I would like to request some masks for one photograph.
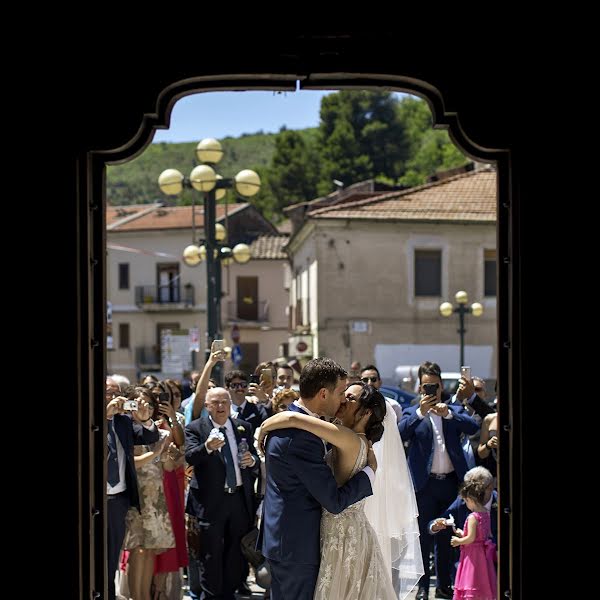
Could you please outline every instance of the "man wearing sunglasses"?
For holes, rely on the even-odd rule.
[[[225,384],[232,398],[231,412],[233,417],[246,421],[251,425],[252,433],[258,428],[267,417],[266,412],[262,406],[249,402],[246,398],[248,387],[246,374],[240,370],[234,370],[226,374],[225,379]]]
[[[362,369],[360,378],[363,383],[368,384],[377,389],[381,388],[382,383],[378,369],[373,365],[367,365]]]

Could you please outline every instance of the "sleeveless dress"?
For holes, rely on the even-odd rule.
[[[477,521],[476,539],[472,544],[460,546],[460,558],[454,585],[454,600],[496,600],[497,581],[495,568],[493,560],[494,545],[490,538],[490,512],[471,512]],[[468,517],[464,527],[464,534],[468,535]]]
[[[397,600],[391,581],[391,573],[387,572],[382,554],[375,533],[364,512],[365,498],[336,515],[323,510],[320,533],[321,543],[321,560],[314,598],[316,600]],[[350,478],[363,469],[367,462],[368,447],[366,441],[360,436],[361,446]]]

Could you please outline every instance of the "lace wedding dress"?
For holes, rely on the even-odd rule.
[[[390,574],[386,568],[376,535],[364,512],[365,498],[336,515],[323,510],[320,535],[321,539],[321,563],[314,596],[315,600],[397,600],[397,595],[393,588]],[[367,463],[368,445],[361,435],[360,449],[350,477],[359,472]]]

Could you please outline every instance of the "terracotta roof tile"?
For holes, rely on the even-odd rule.
[[[425,221],[429,220],[446,221],[496,222],[496,172],[491,168],[485,168],[405,190],[392,192],[372,198],[341,205],[317,209],[309,212],[307,216],[320,219],[368,219],[379,220],[383,219]]]
[[[106,213],[107,225],[112,231],[130,231],[176,229],[190,229],[192,222],[192,206],[173,206],[147,205],[115,206],[109,206]],[[196,227],[204,227],[204,210],[202,206],[195,205],[195,221]],[[229,216],[249,206],[247,202],[227,205]],[[217,222],[225,218],[225,204],[217,204],[216,209]]]
[[[250,246],[253,259],[287,259],[287,254],[282,249],[285,244],[289,241],[289,236],[285,235],[262,235],[252,242]]]

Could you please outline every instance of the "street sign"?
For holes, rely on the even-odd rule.
[[[237,367],[240,363],[243,357],[242,351],[240,346],[237,344],[235,345],[234,345],[232,349],[231,356],[232,361],[236,366]]]
[[[231,340],[232,340],[234,344],[238,344],[240,340],[240,332],[239,328],[237,324],[233,324],[231,331]]]

